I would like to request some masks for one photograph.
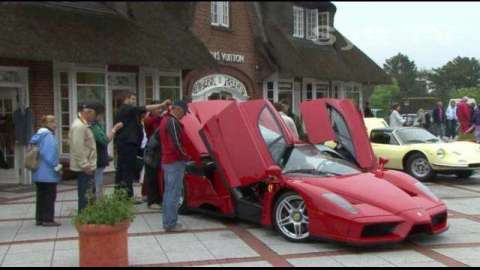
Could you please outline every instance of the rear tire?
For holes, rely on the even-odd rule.
[[[273,216],[273,224],[275,229],[287,240],[293,242],[304,242],[310,237],[309,228],[308,211],[304,200],[301,196],[294,192],[286,192],[279,197],[275,204],[274,210],[272,214]]]
[[[406,172],[412,176],[420,181],[425,181],[430,179],[434,177],[435,174],[432,169],[427,158],[422,154],[420,153],[414,153],[407,159],[406,166]]]
[[[474,171],[472,170],[468,170],[466,171],[460,171],[455,173],[455,175],[458,177],[456,178],[466,179],[470,178],[474,173]]]

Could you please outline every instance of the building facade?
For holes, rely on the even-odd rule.
[[[328,2],[154,2],[150,3],[120,2],[57,2],[25,3],[3,2],[0,6],[0,111],[6,118],[19,108],[29,107],[33,112],[36,128],[42,115],[54,114],[59,122],[56,134],[61,143],[62,158],[68,160],[68,129],[77,114],[77,104],[83,100],[97,100],[106,105],[106,128],[111,128],[121,90],[128,90],[138,93],[139,104],[148,104],[156,100],[168,98],[188,98],[194,102],[209,99],[246,99],[266,98],[274,102],[286,99],[292,106],[293,112],[298,114],[298,106],[302,100],[324,97],[353,98],[361,107],[363,94],[376,84],[387,82],[388,78],[378,66],[334,29],[335,6]],[[2,130],[2,151],[12,168],[6,178],[18,179],[22,183],[29,183],[28,171],[23,168],[22,162],[26,146],[14,141],[8,130]]]

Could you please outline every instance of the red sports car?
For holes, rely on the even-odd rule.
[[[261,100],[240,102],[215,100],[189,104],[191,113],[182,119],[191,147],[186,147],[195,160],[188,163],[184,184],[184,193],[181,211],[194,210],[243,219],[274,227],[282,236],[291,241],[300,241],[310,238],[321,238],[363,245],[397,242],[414,233],[425,233],[438,234],[448,229],[446,206],[426,186],[404,173],[379,169],[370,145],[361,116],[350,101],[329,99],[302,102],[301,109],[305,126],[308,132],[310,143],[294,141],[293,136],[269,101]],[[336,151],[320,144],[333,139],[340,147]]]

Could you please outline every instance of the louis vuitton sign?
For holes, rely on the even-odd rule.
[[[210,52],[214,58],[218,61],[220,61],[232,63],[241,63],[239,64],[245,63],[245,59],[244,55],[239,54],[227,53],[219,51],[210,51]]]

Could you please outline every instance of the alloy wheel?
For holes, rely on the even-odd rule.
[[[276,209],[275,216],[275,220],[277,227],[283,235],[292,240],[303,240],[309,237],[309,233],[308,226],[309,222],[308,215],[304,200],[298,194],[293,194],[282,198],[279,200]]]

